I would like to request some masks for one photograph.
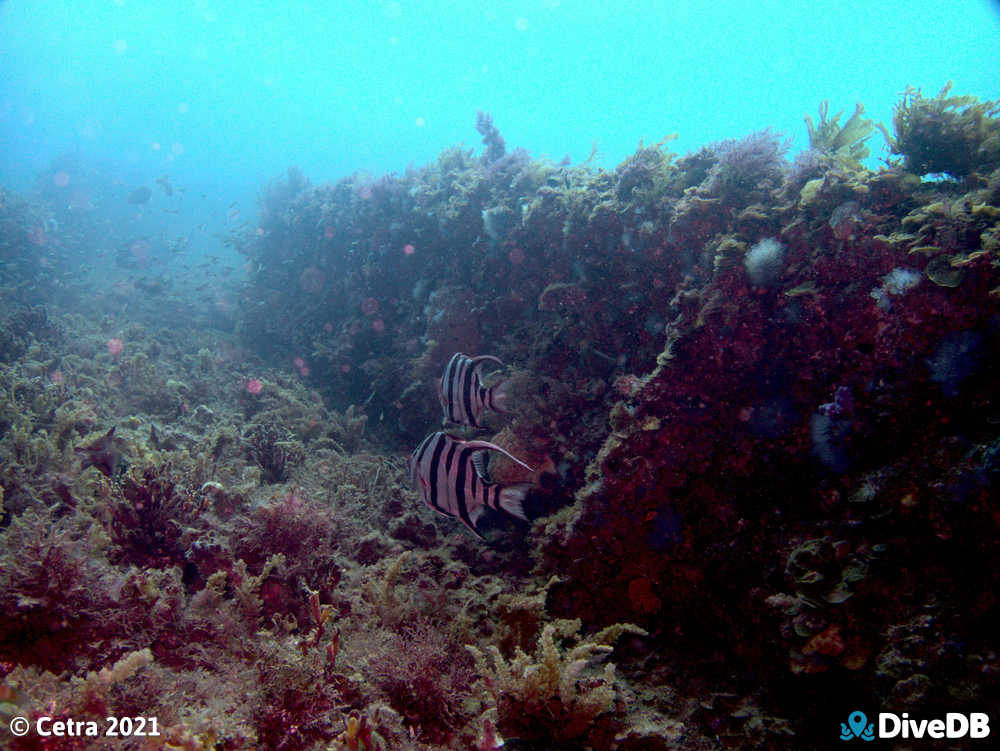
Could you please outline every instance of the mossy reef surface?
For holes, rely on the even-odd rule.
[[[104,722],[108,716],[156,718],[158,735],[129,738],[50,737],[46,749],[499,749],[624,751],[841,748],[840,725],[854,709],[936,719],[948,712],[997,712],[1000,608],[1000,404],[1000,127],[995,103],[951,96],[947,86],[935,99],[907,89],[890,131],[856,113],[807,121],[812,148],[789,162],[782,137],[767,130],[677,157],[664,142],[640,148],[615,169],[540,161],[507,146],[486,114],[476,121],[486,147],[447,149],[434,164],[381,178],[359,175],[314,187],[297,169],[262,190],[257,220],[227,237],[248,265],[228,304],[186,311],[153,283],[106,292],[82,289],[55,273],[83,248],[43,197],[2,194],[0,235],[0,710],[4,749],[39,749],[39,737],[7,735],[13,716]],[[537,468],[526,504],[530,524],[495,513],[481,523],[485,542],[421,504],[407,474],[407,453],[441,422],[435,381],[453,352],[499,356],[510,381],[507,414],[491,413],[482,435]],[[862,165],[879,130],[893,153],[877,171]],[[512,465],[493,464],[494,481],[525,480]]]

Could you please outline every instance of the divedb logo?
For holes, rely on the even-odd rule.
[[[874,724],[868,723],[867,717],[864,712],[855,710],[849,715],[847,723],[841,723],[841,730],[840,739],[846,741],[855,738],[859,738],[866,741],[870,741],[874,739]]]
[[[887,712],[878,713],[877,723],[871,723],[864,712],[857,710],[851,712],[846,723],[840,723],[840,738],[843,742],[858,739],[869,742],[876,738],[885,739],[903,738],[908,739],[958,739],[963,738],[982,739],[990,736],[989,717],[986,713],[946,713],[945,718],[925,719],[913,719],[905,712],[898,714]]]

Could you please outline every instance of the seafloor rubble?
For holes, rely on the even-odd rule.
[[[488,115],[478,117],[484,153],[454,147],[427,167],[377,179],[361,175],[314,187],[296,169],[261,193],[259,222],[230,238],[250,262],[233,333],[207,325],[165,327],[137,302],[129,320],[47,289],[30,237],[46,224],[44,203],[7,195],[0,205],[3,260],[26,278],[4,284],[0,364],[0,716],[61,719],[156,718],[158,734],[112,741],[114,747],[148,749],[498,749],[605,749],[840,748],[840,723],[856,708],[931,717],[997,709],[1000,425],[995,365],[1000,331],[1000,133],[996,104],[948,94],[931,98],[908,89],[888,130],[856,113],[807,120],[811,149],[788,162],[782,137],[767,131],[677,157],[662,143],[641,147],[615,170],[538,161],[507,147]],[[496,514],[483,525],[486,543],[420,505],[406,478],[405,454],[441,420],[434,380],[454,351],[500,356],[512,381],[511,414],[491,416],[489,438],[539,469],[532,475],[494,461],[494,480],[532,480],[530,526]],[[3,737],[10,750],[98,748],[87,737]],[[876,172],[861,164],[878,128],[895,154]]]

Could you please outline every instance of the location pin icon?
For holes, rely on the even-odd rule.
[[[849,725],[856,738],[860,738],[865,729],[867,722],[867,717],[862,711],[854,711],[849,715],[848,722]]]

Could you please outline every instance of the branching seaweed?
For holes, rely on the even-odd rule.
[[[266,422],[251,427],[245,436],[247,457],[264,471],[264,477],[267,483],[279,483],[287,479],[290,466],[302,459],[302,449],[291,440],[291,434],[286,430],[271,422]]]
[[[843,110],[828,118],[829,100],[823,100],[819,107],[819,122],[817,126],[807,113],[805,120],[808,131],[810,148],[822,154],[835,157],[856,165],[871,154],[866,142],[878,128],[889,141],[889,137],[883,125],[862,116],[865,110],[861,103],[857,103],[855,111],[841,127],[839,123]]]
[[[185,549],[182,538],[185,534],[185,524],[190,524],[196,519],[198,502],[194,493],[167,464],[161,467],[147,466],[141,469],[133,469],[115,480],[111,485],[109,533],[117,549],[111,558],[146,565],[183,565]]]
[[[919,90],[908,86],[894,111],[893,121],[894,137],[890,141],[892,152],[903,155],[906,169],[920,175],[931,173],[946,173],[955,177],[963,177],[977,171],[985,173],[1000,164],[1000,101],[979,102],[975,96],[949,96],[952,85],[950,80],[934,99],[924,98]]]
[[[591,669],[593,663],[607,657],[612,651],[612,644],[624,633],[646,636],[645,630],[631,624],[614,624],[568,648],[561,646],[561,642],[576,638],[581,625],[580,619],[552,621],[543,627],[534,654],[530,656],[517,647],[513,659],[507,660],[495,645],[488,648],[489,659],[478,647],[467,645],[475,660],[481,686],[498,711],[498,726],[503,733],[553,742],[569,741],[585,736],[596,718],[612,711],[616,696],[614,666],[609,662],[599,674]]]
[[[404,551],[389,565],[379,586],[368,579],[363,586],[364,595],[374,607],[382,623],[391,628],[398,626],[409,610],[405,603],[401,603],[395,592],[395,587],[402,572],[403,566],[411,556],[411,551]]]

